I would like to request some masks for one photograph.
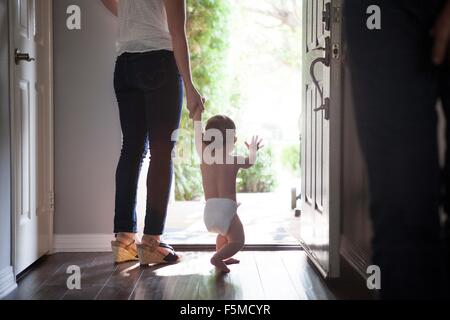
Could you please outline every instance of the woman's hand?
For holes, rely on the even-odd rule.
[[[434,38],[434,43],[432,55],[432,59],[434,64],[438,65],[442,65],[445,61],[445,60],[450,61],[450,0],[449,0],[441,13],[438,18],[434,26],[432,31],[432,35]],[[448,55],[446,58],[446,54]]]
[[[169,31],[171,35],[174,53],[178,68],[186,87],[187,106],[190,115],[190,119],[194,119],[193,118],[197,109],[204,110],[204,101],[192,83],[192,75],[191,71],[189,50],[186,32],[186,0],[164,0],[167,16]]]
[[[189,115],[190,119],[193,119],[195,115],[199,112],[201,112],[200,113],[204,111],[204,107],[205,99],[202,97],[194,86],[190,86],[186,89],[187,107],[188,111],[189,109]]]

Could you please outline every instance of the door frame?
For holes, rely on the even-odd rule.
[[[45,56],[45,69],[41,69],[40,76],[44,75],[43,82],[48,84],[43,92],[45,101],[45,108],[41,108],[37,116],[40,121],[44,124],[41,129],[42,137],[38,142],[42,148],[38,148],[37,153],[37,158],[43,162],[38,166],[38,171],[44,169],[45,174],[40,184],[37,188],[38,197],[41,196],[44,200],[42,206],[36,208],[38,214],[45,214],[48,218],[47,224],[48,236],[48,253],[53,252],[54,224],[54,113],[53,90],[54,85],[53,76],[53,0],[34,0],[43,3],[42,10],[45,10],[46,14],[41,14],[42,20],[42,41],[45,45],[38,47],[36,54],[40,59]],[[14,41],[14,8],[10,1],[8,1],[9,48],[9,76],[10,130],[11,160],[11,260],[14,270],[16,270],[17,262],[17,234],[18,224],[16,212],[18,203],[17,195],[20,191],[17,190],[17,185],[16,166],[15,155],[19,146],[16,142],[16,138],[14,124],[14,110],[15,104],[14,83],[15,79],[14,72],[14,50],[15,46]],[[40,192],[45,192],[45,196],[39,194]]]
[[[330,115],[330,143],[330,190],[329,194],[330,198],[330,211],[329,213],[330,219],[339,225],[335,228],[330,227],[330,242],[333,241],[338,245],[337,251],[330,252],[330,265],[336,267],[330,270],[329,278],[335,278],[340,276],[340,263],[341,231],[342,212],[341,208],[342,168],[342,141],[343,137],[342,130],[342,85],[343,81],[342,76],[342,16],[343,0],[331,0],[331,27],[332,49],[330,63],[331,72],[330,77]]]

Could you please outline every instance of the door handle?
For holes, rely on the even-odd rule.
[[[313,109],[314,112],[325,111],[325,120],[329,120],[330,103],[330,99],[328,98],[324,99],[323,95],[323,91],[319,84],[314,72],[315,65],[318,63],[322,63],[326,66],[327,66],[327,62],[325,58],[316,58],[311,64],[310,71],[310,75],[314,84],[318,90],[321,101],[321,106],[318,107]]]
[[[15,49],[15,64],[18,65],[19,65],[21,61],[31,62],[36,60],[35,58],[31,58],[29,54],[27,53],[21,53],[19,49]]]
[[[310,74],[312,81],[317,89],[319,93],[321,100],[321,106],[313,109],[314,112],[325,111],[325,120],[329,120],[329,111],[330,101],[328,97],[324,99],[323,92],[322,88],[320,87],[319,83],[315,74],[315,66],[319,63],[321,63],[328,67],[330,66],[331,46],[331,40],[328,36],[325,40],[326,40],[326,48],[317,48],[317,50],[325,50],[325,57],[320,57],[313,60],[310,66]]]

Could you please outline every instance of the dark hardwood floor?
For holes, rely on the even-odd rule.
[[[18,288],[5,299],[18,300],[28,299],[41,300],[79,299],[86,300],[126,300],[130,299],[171,300],[267,300],[364,299],[370,299],[370,295],[364,287],[364,282],[358,276],[352,275],[352,271],[347,265],[343,265],[343,279],[325,282],[313,268],[302,251],[243,251],[237,256],[241,261],[240,265],[231,266],[232,272],[224,276],[218,276],[209,262],[212,252],[183,252],[183,262],[176,265],[143,267],[136,263],[114,264],[110,253],[61,253],[45,257],[35,265],[19,279]],[[78,265],[81,270],[81,290],[69,290],[66,283],[69,276],[66,269],[72,265]]]

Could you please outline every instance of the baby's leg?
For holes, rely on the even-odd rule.
[[[216,252],[220,251],[224,246],[228,244],[228,239],[224,236],[220,234],[218,234],[216,240]]]
[[[225,236],[218,234],[216,240],[216,252],[219,252],[222,248],[228,244],[228,240]],[[226,260],[223,262],[227,265],[238,264],[241,262],[239,260],[232,258],[230,258]]]
[[[242,224],[237,214],[233,219],[227,234],[226,236],[228,243],[224,246],[215,254],[211,260],[211,263],[217,267],[222,271],[226,273],[231,272],[226,265],[225,261],[233,256],[243,248],[245,241],[245,236]]]

